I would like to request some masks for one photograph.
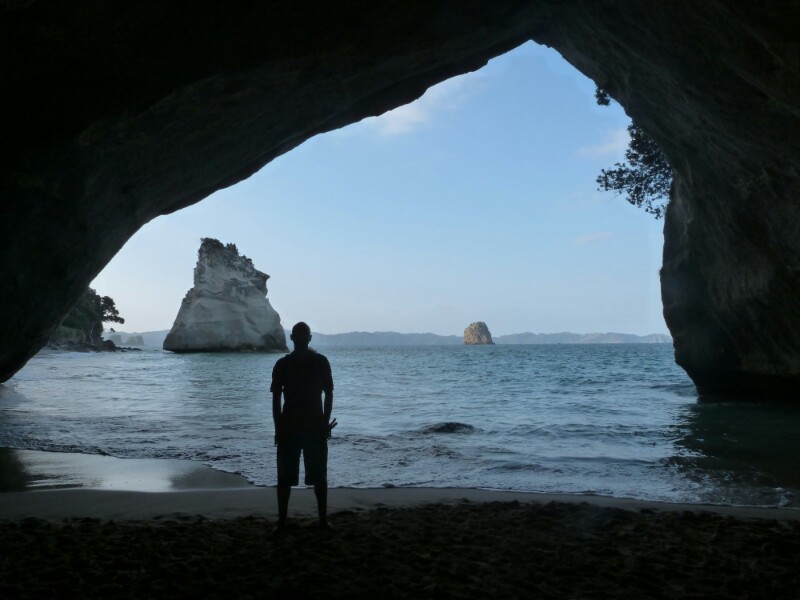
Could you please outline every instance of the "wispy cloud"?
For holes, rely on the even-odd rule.
[[[578,156],[605,156],[622,155],[624,151],[627,147],[630,139],[627,129],[618,129],[607,132],[603,141],[598,144],[583,146],[578,150]]]
[[[576,245],[584,245],[588,244],[604,239],[614,236],[614,232],[608,231],[604,232],[599,232],[585,235],[577,237],[574,241]]]
[[[408,133],[414,129],[430,120],[431,116],[431,110],[423,105],[422,99],[419,100],[393,110],[373,119],[370,124],[380,135],[387,136],[401,135]]]
[[[373,118],[366,119],[364,123],[369,125],[381,136],[394,136],[410,133],[434,119],[436,115],[459,107],[474,91],[482,78],[481,74],[469,73],[443,82],[427,90],[424,95],[415,101]]]

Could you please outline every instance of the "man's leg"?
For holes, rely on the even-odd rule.
[[[328,491],[327,482],[326,480],[322,482],[314,484],[314,489],[318,507],[318,511],[320,526],[323,528],[331,528],[327,520],[327,495]]]
[[[277,455],[277,467],[278,473],[277,494],[279,517],[276,532],[282,531],[285,527],[288,515],[288,506],[291,493],[291,487],[298,484],[299,464],[301,449],[300,443],[294,439],[284,439],[278,444]]]
[[[286,484],[279,483],[277,487],[278,509],[279,511],[278,530],[282,530],[286,524],[288,513],[288,506],[291,493],[291,486]]]
[[[313,485],[317,503],[320,526],[325,529],[331,529],[327,519],[327,498],[328,494],[327,475],[327,460],[328,456],[327,437],[316,434],[308,438],[303,451],[307,485]]]

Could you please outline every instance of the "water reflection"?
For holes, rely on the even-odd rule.
[[[6,448],[0,448],[0,492],[17,491],[21,491],[27,488],[31,479],[22,462],[14,450]]]
[[[0,452],[0,491],[19,491],[27,489],[85,488],[115,490],[155,492],[196,489],[213,489],[250,487],[249,483],[241,476],[216,470],[192,461],[169,459],[122,459],[114,457],[60,452],[47,452],[2,448]]]
[[[702,494],[707,501],[740,504],[757,504],[791,506],[800,506],[800,405],[784,403],[772,403],[705,401],[701,399],[695,404],[686,406],[676,430],[675,443],[680,452],[671,461],[687,478],[702,485]]]

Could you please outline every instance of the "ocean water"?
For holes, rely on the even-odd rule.
[[[330,442],[329,482],[336,487],[421,486],[489,488],[547,492],[590,493],[653,500],[775,506],[800,506],[800,407],[784,404],[698,401],[692,381],[674,363],[671,345],[499,345],[495,346],[457,346],[326,348],[335,380],[334,415],[339,423]],[[155,349],[129,353],[41,353],[0,389],[0,447],[110,455],[125,458],[174,458],[198,461],[223,471],[241,474],[256,485],[274,485],[276,480],[269,384],[272,366],[280,355],[246,354],[174,354]]]

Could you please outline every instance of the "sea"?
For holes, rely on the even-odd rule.
[[[334,487],[457,487],[601,495],[673,502],[800,507],[800,405],[782,403],[703,401],[690,380],[674,361],[673,348],[667,344],[547,345],[334,347],[322,350],[331,362],[335,382],[334,415],[338,422],[329,445],[329,484]],[[258,487],[276,485],[276,471],[269,387],[272,368],[280,354],[175,354],[154,348],[136,352],[98,353],[42,351],[0,389],[0,447],[138,458],[183,459],[241,475]]]

